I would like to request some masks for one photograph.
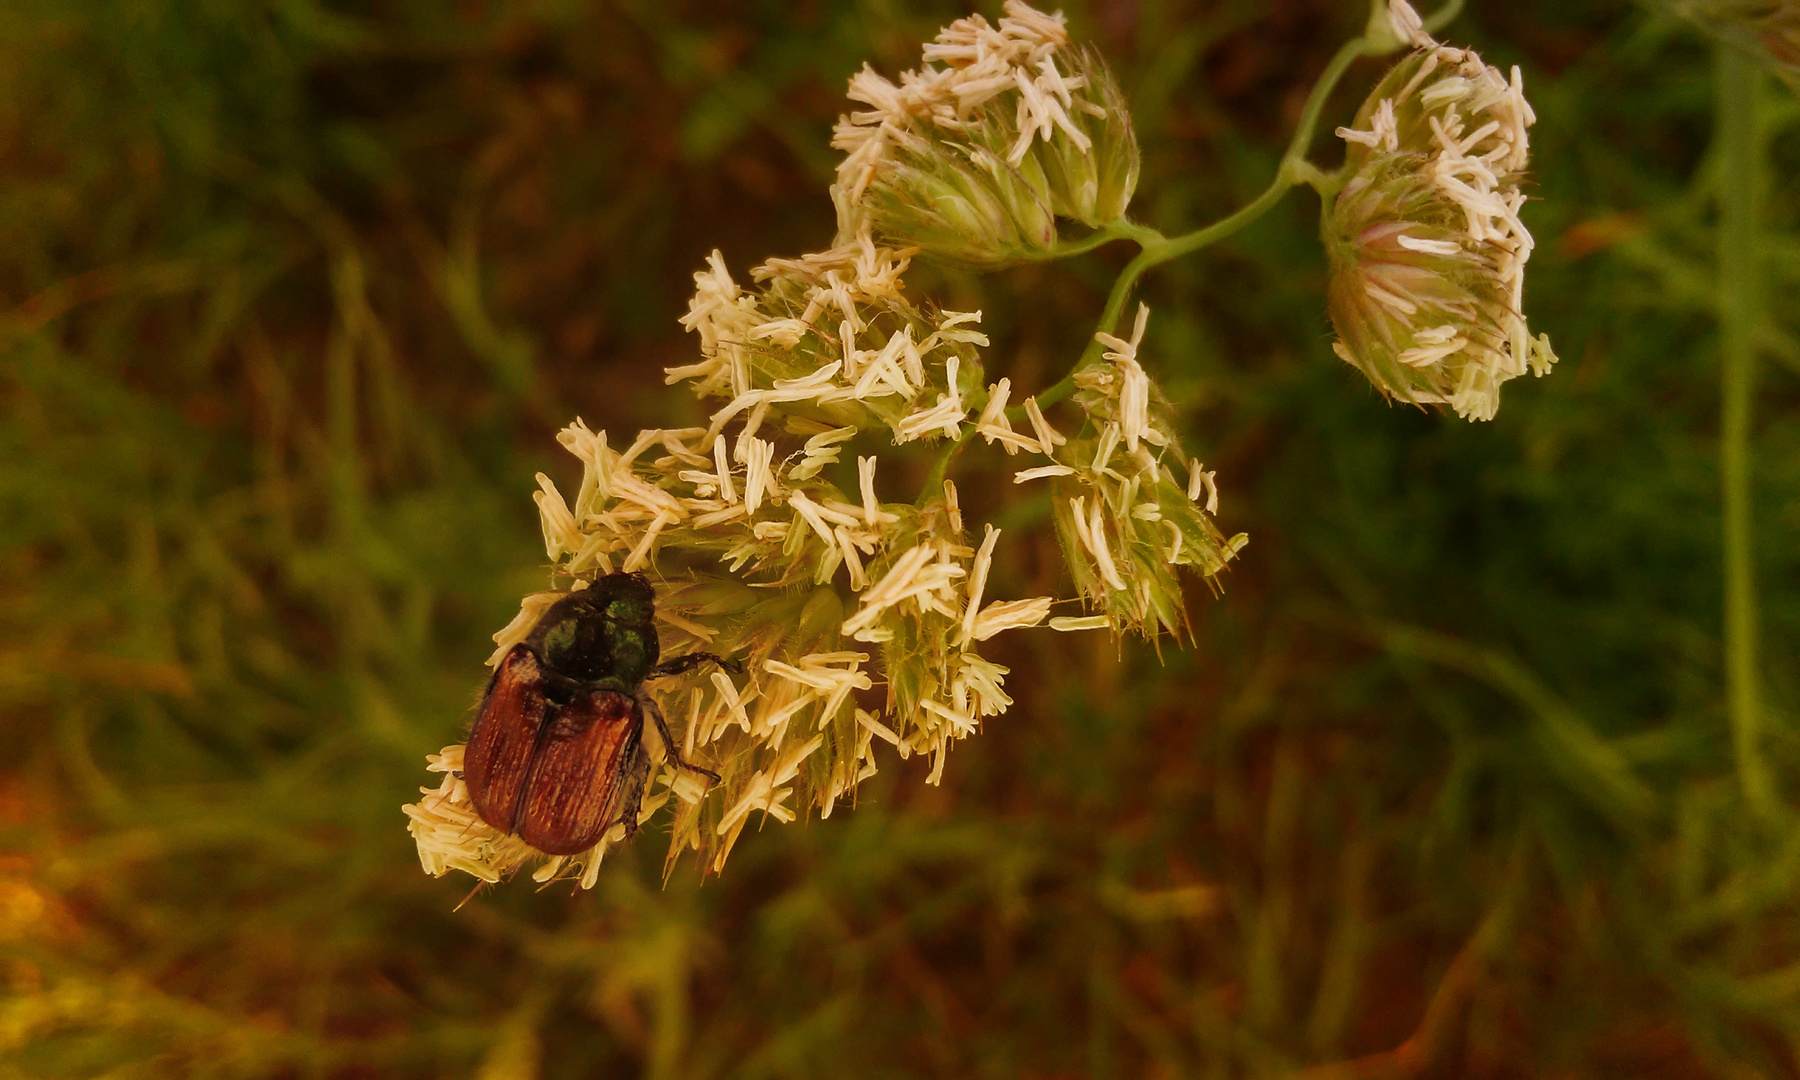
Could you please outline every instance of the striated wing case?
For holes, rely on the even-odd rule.
[[[526,788],[533,757],[549,706],[544,696],[541,666],[530,650],[521,644],[506,654],[490,682],[465,747],[463,775],[475,810],[487,823],[508,834],[516,832],[521,797]]]
[[[602,690],[584,694],[554,712],[539,742],[517,818],[519,836],[532,846],[549,854],[572,854],[591,848],[618,818],[630,786],[641,783],[647,768],[647,755],[641,743],[643,717],[634,699],[616,691]]]

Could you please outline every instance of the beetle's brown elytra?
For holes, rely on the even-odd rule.
[[[490,825],[550,855],[570,855],[592,848],[617,823],[628,837],[634,833],[651,764],[642,734],[646,712],[657,723],[667,755],[678,766],[718,780],[718,775],[681,759],[658,706],[643,690],[643,681],[711,662],[737,671],[738,665],[709,653],[690,653],[659,665],[659,645],[654,626],[654,589],[641,573],[617,573],[601,578],[586,590],[570,593],[553,603],[529,636],[506,653],[489,682],[465,747],[463,774],[475,811]]]

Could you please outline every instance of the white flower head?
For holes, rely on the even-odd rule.
[[[1089,603],[1104,610],[1104,625],[1116,630],[1136,630],[1152,637],[1165,632],[1180,636],[1188,630],[1178,569],[1185,566],[1211,583],[1248,540],[1241,534],[1226,538],[1213,521],[1220,507],[1211,474],[1185,454],[1175,433],[1171,410],[1137,360],[1148,328],[1149,308],[1140,304],[1129,340],[1103,332],[1096,337],[1105,350],[1100,363],[1077,373],[1075,401],[1088,417],[1085,432],[1054,452],[1058,467],[1038,470],[1035,475],[1053,478],[1053,518],[1072,577]],[[1082,625],[1064,620],[1060,629]]]
[[[880,448],[968,435],[983,393],[981,313],[919,308],[905,298],[899,282],[907,257],[864,234],[850,243],[799,258],[769,260],[741,287],[716,252],[697,280],[685,325],[697,335],[700,361],[668,371],[710,402],[705,426],[641,431],[623,446],[576,420],[558,438],[582,467],[573,501],[546,475],[536,495],[548,559],[576,588],[613,571],[643,571],[655,580],[657,628],[664,656],[702,649],[740,661],[741,676],[709,669],[657,680],[649,687],[671,725],[681,758],[715,767],[722,779],[711,790],[657,752],[643,814],[673,805],[671,857],[695,849],[707,869],[718,870],[746,826],[830,811],[876,770],[873,741],[932,757],[935,783],[950,745],[1009,707],[1003,668],[980,654],[985,643],[1001,633],[1040,625],[1051,613],[1052,597],[995,597],[1000,534],[989,525],[971,548],[953,482],[925,504],[883,501]],[[424,868],[435,874],[458,870],[492,882],[536,861],[540,878],[571,877],[589,885],[612,832],[593,851],[551,858],[480,820],[467,797],[455,745],[431,760],[446,779],[407,809]],[[527,596],[518,617],[496,635],[497,658],[526,638],[559,592]],[[985,423],[1036,449],[1036,440],[1006,426],[1003,395],[986,400]],[[850,453],[856,439],[876,453]]]
[[[1534,241],[1518,215],[1526,199],[1520,187],[1528,161],[1527,129],[1535,121],[1516,66],[1508,78],[1470,51],[1432,44],[1415,51],[1395,66],[1364,102],[1352,127],[1337,129],[1348,145],[1347,180],[1328,208],[1324,235],[1331,272],[1328,307],[1339,338],[1333,349],[1386,395],[1415,404],[1447,403],[1464,419],[1490,420],[1498,406],[1500,384],[1527,371],[1543,375],[1556,360],[1546,337],[1531,338],[1522,311],[1524,272]]]
[[[848,97],[860,107],[839,119],[832,145],[847,154],[838,171],[840,238],[854,236],[867,224],[885,243],[914,246],[945,260],[982,267],[1042,255],[1055,243],[1057,215],[1095,227],[1122,218],[1137,182],[1138,151],[1128,112],[1115,81],[1093,50],[1072,47],[1061,16],[1044,15],[1019,0],[1008,0],[997,26],[977,14],[951,23],[923,51],[924,65],[892,82],[865,66],[849,83]]]

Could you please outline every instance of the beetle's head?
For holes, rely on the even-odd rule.
[[[588,598],[587,603],[591,610],[616,622],[632,625],[648,625],[654,621],[655,592],[646,575],[634,572],[612,574],[600,579],[580,595]]]
[[[656,661],[659,652],[654,624],[654,591],[648,579],[636,572],[606,575],[586,589],[566,594],[545,613],[530,640],[550,669],[566,677],[586,681],[609,679],[634,687]]]

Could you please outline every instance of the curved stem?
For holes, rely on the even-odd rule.
[[[1341,46],[1310,92],[1297,126],[1275,175],[1268,186],[1254,201],[1221,221],[1148,247],[1138,258],[1146,261],[1144,268],[1187,254],[1223,239],[1255,221],[1275,205],[1288,190],[1300,183],[1311,183],[1325,175],[1306,159],[1325,102],[1340,79],[1354,61],[1375,48],[1365,37],[1357,37]],[[1115,308],[1106,327],[1115,326],[1118,312]]]
[[[1120,233],[1139,241],[1143,249],[1129,262],[1114,283],[1096,330],[1111,333],[1117,326],[1132,287],[1147,269],[1221,241],[1256,221],[1278,203],[1288,190],[1300,183],[1309,183],[1324,194],[1335,186],[1336,175],[1324,173],[1305,159],[1326,100],[1349,67],[1361,56],[1386,50],[1384,46],[1360,36],[1342,45],[1310,92],[1297,126],[1274,177],[1256,199],[1225,218],[1185,234],[1169,238],[1139,225],[1133,231]],[[1095,362],[1102,351],[1098,342],[1091,339],[1072,372],[1036,396],[1040,406],[1048,406],[1066,397],[1074,390],[1074,374]],[[1008,412],[1009,418],[1023,418],[1023,409]]]
[[[1431,33],[1435,33],[1453,21],[1461,11],[1464,5],[1464,0],[1449,0],[1431,15],[1423,20],[1424,28]]]
[[[1132,239],[1142,244],[1149,238],[1161,239],[1161,234],[1152,229],[1122,218],[1096,230],[1085,237],[1066,243],[1058,243],[1046,254],[1045,259],[1055,259],[1082,254],[1119,239]]]
[[[976,432],[975,426],[971,424],[964,427],[958,437],[947,445],[933,463],[914,505],[923,506],[942,495],[949,464]]]
[[[1326,101],[1338,82],[1356,60],[1366,55],[1378,55],[1387,51],[1389,47],[1365,37],[1359,37],[1345,43],[1336,53],[1309,94],[1294,134],[1284,155],[1283,170],[1290,172],[1294,163],[1304,162],[1313,140],[1318,121]]]
[[[1218,222],[1175,238],[1162,238],[1146,243],[1115,279],[1097,326],[1097,332],[1111,332],[1118,324],[1123,308],[1132,288],[1145,271],[1171,259],[1209,245],[1236,232],[1258,219],[1281,198],[1292,184],[1286,177],[1285,168],[1256,200]],[[1090,339],[1080,359],[1068,375],[1036,396],[1040,407],[1055,404],[1074,390],[1074,374],[1088,367],[1100,354],[1102,347],[1097,340]]]

